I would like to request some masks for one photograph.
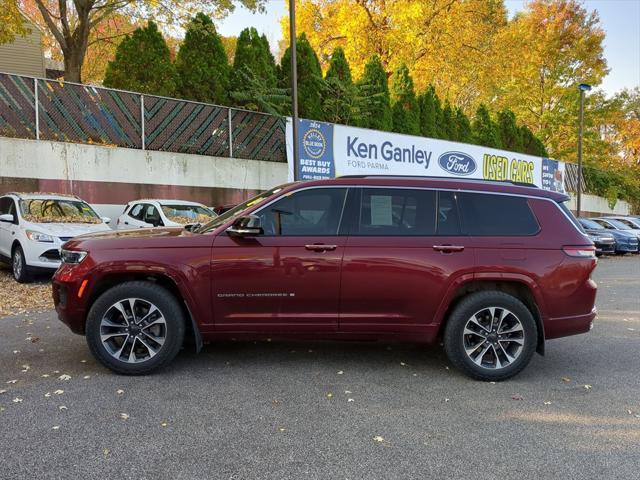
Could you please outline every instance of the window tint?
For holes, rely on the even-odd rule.
[[[435,191],[415,189],[362,189],[361,204],[356,234],[375,236],[421,236],[434,235],[436,228],[436,212]]]
[[[156,226],[158,226],[161,222],[160,216],[159,212],[155,206],[151,205],[147,205],[145,211],[145,219],[143,220],[147,223],[150,223]]]
[[[438,209],[437,222],[438,220],[437,231],[438,235],[460,235],[460,226],[457,203],[457,193],[442,191],[438,193]]]
[[[563,211],[580,232],[585,233],[584,229],[583,227],[584,223],[576,218],[571,211],[568,206],[568,200],[564,201],[557,203]],[[595,228],[600,228],[596,223]],[[585,227],[588,228],[594,228],[592,227]]]
[[[527,199],[523,197],[477,193],[460,193],[461,209],[465,230],[469,235],[486,236],[525,236],[532,235],[538,232],[539,226],[528,205]]]
[[[597,219],[593,219],[593,221],[597,223],[606,229],[613,230],[615,230],[615,227],[607,222],[602,220]]]
[[[338,230],[345,202],[346,188],[318,188],[294,192],[260,210],[257,214],[261,219],[265,235],[270,236],[334,236],[338,234]]]

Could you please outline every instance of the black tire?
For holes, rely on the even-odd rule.
[[[127,375],[144,375],[164,366],[173,360],[182,346],[185,333],[185,321],[184,314],[178,301],[171,292],[161,286],[151,282],[141,281],[131,281],[114,286],[101,295],[93,304],[88,314],[86,326],[86,337],[88,345],[92,353],[104,366],[117,373]],[[101,322],[106,315],[113,311],[112,307],[117,303],[130,298],[140,300],[143,305],[151,304],[157,308],[164,320],[164,341],[154,354],[148,358],[139,360],[135,363],[129,363],[115,357],[113,351],[108,350],[109,346],[101,341]],[[133,340],[135,346],[136,336],[126,337],[126,341]],[[139,333],[137,337],[146,339],[149,343],[149,337]],[[126,331],[128,327],[118,327]],[[129,320],[123,320],[128,324]]]
[[[501,381],[513,377],[527,366],[536,350],[538,338],[536,322],[528,308],[519,299],[500,291],[483,291],[470,294],[464,298],[455,306],[448,319],[444,334],[444,345],[447,356],[454,366],[470,377],[478,380],[489,381]],[[518,343],[510,343],[506,340],[497,340],[495,335],[483,344],[487,346],[489,360],[493,360],[494,367],[488,367],[476,364],[465,349],[465,341],[474,340],[474,336],[464,335],[466,325],[475,314],[491,307],[509,310],[514,317],[509,316],[509,321],[518,320],[522,328],[523,344],[513,362],[506,362],[498,368],[498,362],[493,354],[497,349],[491,350],[491,339],[495,342],[500,357],[504,362],[506,350],[499,351],[501,345],[505,345],[507,349],[518,349]],[[483,343],[478,335],[477,345]],[[481,344],[480,352],[485,351]],[[479,362],[484,363],[482,357]],[[487,333],[480,330],[483,335]]]
[[[23,250],[19,244],[14,249],[12,253],[11,264],[13,276],[15,280],[19,283],[27,283],[31,282],[32,278],[28,267],[26,261],[25,256]]]

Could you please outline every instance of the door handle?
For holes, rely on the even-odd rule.
[[[304,246],[307,250],[319,252],[328,251],[332,251],[336,249],[337,247],[336,245],[316,244],[309,244]]]
[[[444,253],[460,252],[464,251],[465,246],[449,245],[433,245],[433,250],[438,251]]]

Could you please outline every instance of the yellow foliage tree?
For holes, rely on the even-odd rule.
[[[28,32],[24,24],[24,18],[19,9],[16,0],[0,0],[0,44],[10,42],[14,39],[16,35],[23,35]]]
[[[493,52],[495,34],[507,24],[506,11],[502,0],[434,0],[426,1],[404,0],[297,0],[297,30],[305,33],[320,59],[322,66],[326,70],[331,53],[338,45],[343,48],[355,78],[359,78],[372,55],[379,56],[389,76],[403,64],[407,65],[414,79],[417,92],[423,90],[432,83],[441,97],[449,98],[451,102],[471,111],[479,99],[486,95],[487,77]],[[281,21],[285,42],[288,42],[288,16]]]

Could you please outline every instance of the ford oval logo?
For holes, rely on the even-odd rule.
[[[475,160],[467,154],[462,152],[446,152],[439,156],[438,163],[442,169],[454,175],[464,176],[472,174],[477,168]]]

